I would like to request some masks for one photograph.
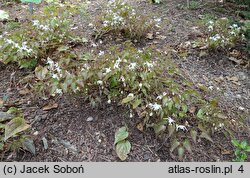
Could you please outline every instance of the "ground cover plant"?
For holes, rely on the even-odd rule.
[[[169,160],[188,161],[214,160],[249,161],[247,141],[240,141],[249,138],[249,130],[248,119],[249,110],[247,81],[250,79],[245,72],[238,72],[236,76],[228,76],[227,72],[216,72],[222,75],[215,79],[216,84],[205,77],[206,73],[201,71],[199,61],[194,59],[205,60],[209,64],[209,56],[221,54],[223,58],[229,58],[233,65],[238,64],[247,71],[249,51],[249,24],[247,20],[241,21],[235,17],[223,17],[200,16],[196,19],[191,21],[195,27],[189,27],[190,20],[184,19],[185,29],[177,19],[182,19],[182,17],[161,16],[165,9],[166,1],[154,1],[146,3],[114,0],[98,3],[98,8],[90,2],[72,1],[45,1],[34,6],[32,15],[28,10],[28,3],[16,8],[26,7],[24,17],[15,19],[13,12],[15,2],[8,5],[6,1],[0,13],[1,30],[0,35],[0,66],[3,85],[0,89],[1,124],[0,147],[4,159],[11,158],[5,155],[16,153],[16,159],[27,151],[31,152],[30,157],[25,159],[38,159],[43,154],[53,155],[52,149],[62,146],[71,154],[72,162],[88,156],[83,154],[84,144],[92,148],[96,143],[100,146],[96,149],[110,150],[114,150],[115,154],[111,153],[112,160],[132,161],[137,149],[148,150],[156,155],[152,160],[163,159]],[[204,5],[195,1],[189,1],[188,8],[180,9],[180,5],[173,2],[179,14],[182,10],[189,14],[188,19],[200,10],[208,8],[210,4]],[[193,158],[194,154],[202,155],[208,146],[214,149],[208,158]],[[84,115],[92,115],[94,110],[100,111],[104,108],[104,119],[95,119],[101,116],[88,116],[86,120],[82,120]],[[148,144],[158,143],[151,147],[139,147],[135,140],[143,146],[143,140],[149,134],[151,139]],[[93,141],[83,143],[75,140],[80,135]],[[240,105],[234,106],[229,104],[234,102],[234,97],[241,101]],[[69,106],[65,103],[76,97],[78,101]],[[15,72],[7,75],[5,73],[8,68],[14,68]],[[242,94],[231,95],[239,89],[243,90]],[[16,77],[16,71],[23,72],[23,76]],[[9,83],[4,85],[5,78],[10,75]],[[191,33],[187,42],[185,33]],[[223,85],[225,81],[233,83],[229,85]],[[158,13],[149,8],[158,8]],[[142,13],[145,9],[153,13]],[[183,32],[183,30],[189,28],[193,30]],[[77,123],[73,130],[69,127]],[[90,106],[91,110],[86,109],[85,105]],[[112,109],[111,116],[106,114]],[[185,61],[194,61],[187,65]],[[59,99],[68,100],[61,103]],[[240,136],[236,133],[241,133],[246,136]],[[18,104],[12,100],[17,98]],[[82,106],[77,102],[85,102]],[[65,137],[71,141],[64,141]],[[140,155],[145,153],[140,150]],[[143,162],[143,157],[138,159]],[[107,131],[103,127],[109,127]],[[229,94],[228,88],[232,89]],[[77,114],[76,119],[72,116]]]

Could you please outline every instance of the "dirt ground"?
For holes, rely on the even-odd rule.
[[[120,161],[114,150],[114,135],[116,130],[125,124],[128,126],[130,135],[129,139],[132,145],[132,150],[126,161],[132,162],[161,161],[178,161],[177,157],[169,152],[169,143],[167,143],[161,148],[161,140],[157,139],[152,129],[146,129],[142,132],[137,129],[135,123],[139,123],[140,119],[136,117],[130,118],[127,108],[119,107],[114,104],[108,105],[104,104],[96,108],[92,108],[89,103],[80,96],[65,96],[46,99],[35,97],[34,93],[25,93],[21,92],[24,87],[20,82],[28,75],[32,73],[27,70],[21,70],[14,65],[4,65],[0,63],[0,98],[8,98],[9,105],[20,107],[24,113],[27,120],[32,126],[32,133],[36,148],[37,155],[33,155],[26,151],[21,151],[17,153],[2,153],[2,161],[108,161]],[[220,106],[230,118],[238,122],[241,115],[243,122],[249,129],[238,128],[235,132],[238,139],[245,139],[250,141],[250,70],[243,65],[239,65],[228,59],[227,54],[222,52],[201,56],[199,49],[188,48],[188,55],[185,59],[177,56],[173,59],[184,72],[186,76],[195,84],[202,84],[212,89],[211,96],[220,96]],[[140,46],[145,46],[154,44],[162,51],[166,51],[170,48],[178,51],[181,45],[193,39],[202,32],[193,30],[201,15],[208,13],[213,13],[220,17],[223,13],[219,12],[215,3],[211,3],[207,4],[206,8],[200,8],[196,10],[188,10],[179,6],[185,5],[186,0],[165,0],[161,5],[153,5],[144,0],[138,0],[131,3],[140,9],[141,13],[153,13],[162,20],[162,25],[158,32],[165,39],[159,39],[147,40]],[[233,152],[233,148],[230,142],[231,140],[222,134],[215,135],[213,144],[205,140],[199,140],[197,144],[193,146],[193,152],[186,154],[183,161],[231,161],[234,157]],[[93,0],[89,5],[90,18],[95,18],[96,13],[100,11],[101,5],[104,1]],[[92,31],[87,24],[84,27],[84,35],[91,41],[95,42],[92,37]],[[7,7],[16,13],[17,18],[23,11],[21,7]],[[59,104],[55,109],[44,111],[43,107],[49,104]],[[104,49],[112,43],[102,38],[104,45],[96,48],[99,50]],[[42,141],[44,137],[48,142],[48,149],[44,149]],[[232,77],[237,77],[237,81],[228,80]],[[4,106],[0,111],[5,111]],[[74,19],[76,24],[78,19]]]

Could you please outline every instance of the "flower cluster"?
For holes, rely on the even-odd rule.
[[[109,2],[107,6],[107,10],[103,12],[101,21],[103,22],[98,26],[94,28],[100,29],[103,31],[110,31],[115,32],[115,33],[124,35],[126,37],[132,38],[136,38],[138,39],[145,35],[150,31],[148,30],[152,30],[155,25],[160,23],[160,20],[158,19],[153,20],[145,15],[144,15],[137,13],[136,9],[134,8],[130,5],[129,4],[119,0],[113,0]],[[94,24],[89,24],[90,27]]]
[[[208,36],[206,40],[207,46],[211,49],[213,49],[219,47],[223,47],[223,48],[229,45],[234,45],[237,41],[241,39],[241,27],[240,27],[236,24],[232,24],[232,26],[227,18],[222,18],[215,21],[211,20],[209,20],[206,24],[207,28]]]

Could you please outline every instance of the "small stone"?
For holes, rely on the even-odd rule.
[[[91,117],[88,117],[86,121],[89,122],[93,121],[94,119],[94,118],[90,116]]]

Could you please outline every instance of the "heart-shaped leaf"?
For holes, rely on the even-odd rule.
[[[9,138],[16,135],[16,134],[21,132],[29,128],[31,126],[27,124],[26,123],[24,119],[25,118],[20,117],[16,117],[6,124],[5,129],[5,134],[4,141],[5,141]]]
[[[126,127],[125,126],[120,128],[119,129],[115,134],[115,140],[114,144],[116,144],[121,141],[125,140],[128,136],[129,134]]]
[[[126,156],[130,153],[131,147],[131,145],[129,141],[127,140],[123,141],[121,141],[117,143],[116,148],[116,152],[119,158],[123,161],[128,157]]]
[[[190,143],[188,139],[186,139],[183,143],[184,148],[190,153],[192,152],[191,144]]]
[[[171,144],[170,152],[173,152],[180,144],[180,142],[179,142],[175,139]]]
[[[178,156],[180,160],[183,158],[184,154],[185,151],[183,147],[179,147],[178,150]]]
[[[23,143],[23,147],[34,155],[36,154],[35,146],[33,140],[29,139],[25,139],[25,141]]]
[[[213,142],[212,138],[209,136],[207,132],[202,132],[200,136],[202,138],[204,138],[212,142]]]

